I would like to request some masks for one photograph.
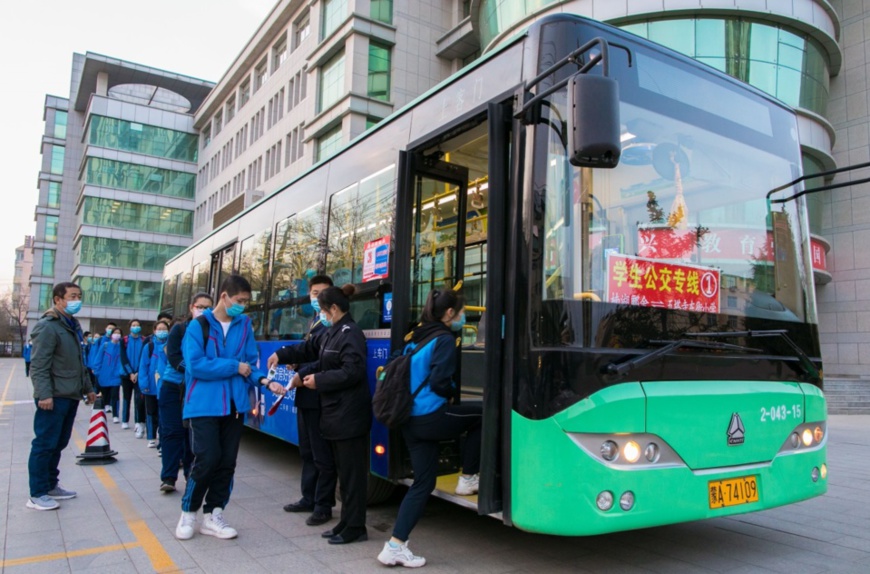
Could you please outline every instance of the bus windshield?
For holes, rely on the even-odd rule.
[[[800,176],[796,121],[789,111],[713,75],[640,53],[630,77],[620,78],[622,156],[617,169],[574,168],[568,161],[563,137],[567,126],[566,89],[553,96],[536,131],[535,193],[536,225],[532,231],[540,247],[533,259],[542,321],[538,333],[538,344],[610,347],[639,346],[649,339],[678,338],[687,331],[720,331],[815,322],[811,280],[803,254],[809,239],[803,203],[793,202],[768,210],[766,192]],[[590,307],[579,331],[580,307],[564,301],[602,302]],[[647,329],[637,327],[655,315]],[[701,102],[716,102],[703,108]]]

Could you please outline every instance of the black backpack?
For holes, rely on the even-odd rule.
[[[415,398],[424,387],[428,385],[428,378],[411,394],[411,358],[429,342],[442,333],[438,331],[432,335],[423,339],[409,354],[407,350],[387,364],[378,379],[375,392],[372,398],[372,406],[374,417],[386,427],[392,429],[398,428],[407,422],[410,416]]]

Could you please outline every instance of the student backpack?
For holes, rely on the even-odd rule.
[[[374,417],[386,427],[392,429],[397,429],[409,420],[415,398],[428,383],[428,378],[421,383],[415,391],[411,394],[411,360],[414,355],[443,332],[437,332],[420,341],[411,352],[405,351],[387,364],[378,379],[375,392],[372,398],[372,406]]]

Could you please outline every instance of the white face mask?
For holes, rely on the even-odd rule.
[[[194,308],[192,312],[192,316],[194,320],[203,314],[203,310],[202,309]]]

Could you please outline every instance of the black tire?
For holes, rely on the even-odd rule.
[[[369,473],[367,488],[367,505],[376,505],[382,503],[390,498],[395,489],[396,485],[389,481],[373,475]]]

